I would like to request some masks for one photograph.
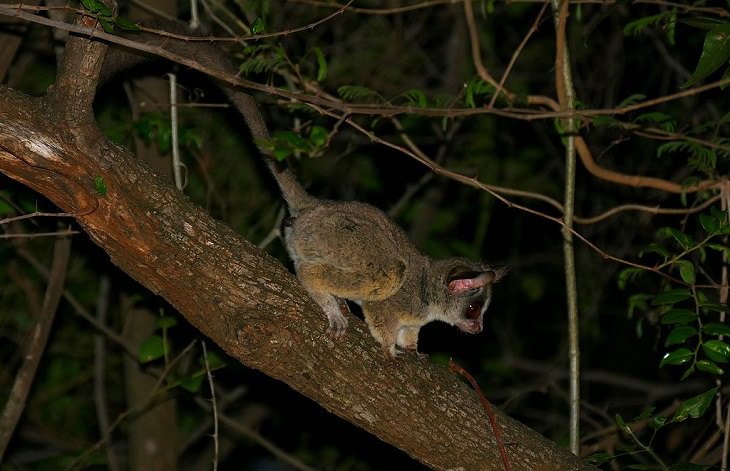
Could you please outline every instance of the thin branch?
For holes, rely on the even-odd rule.
[[[106,384],[106,337],[99,333],[94,333],[94,379],[93,386],[94,400],[100,435],[110,444],[111,440],[109,410],[107,399]],[[96,320],[101,325],[105,325],[109,307],[110,285],[110,278],[108,274],[101,276],[96,302]],[[110,445],[105,448],[108,466],[111,471],[121,470],[119,462],[113,449]]]
[[[573,223],[575,198],[576,160],[575,133],[576,123],[574,118],[568,118],[564,123],[568,135],[565,141],[565,151],[566,161],[565,165],[564,224],[562,228],[568,322],[568,353],[570,376],[570,396],[569,400],[570,412],[570,449],[576,455],[580,456],[580,372],[579,319],[577,295],[577,279],[572,229]],[[566,33],[569,10],[569,0],[550,0],[555,21],[556,37],[556,51],[555,66],[557,94],[562,109],[569,110],[575,108],[575,94]]]
[[[275,240],[281,237],[281,232],[280,228],[284,217],[286,214],[286,208],[282,205],[279,209],[277,213],[273,227],[260,243],[257,244],[257,248],[264,249]]]
[[[501,431],[491,406],[489,402],[486,398],[478,384],[470,373],[450,359],[449,364],[449,370],[457,373],[466,379],[477,393],[490,422],[499,450],[504,467],[506,471],[511,471],[512,469],[506,450],[504,441],[501,436]]]
[[[213,434],[214,446],[213,467],[213,471],[217,471],[219,456],[219,426],[218,409],[216,401],[215,387],[208,359],[206,341],[201,341],[205,369],[211,394],[211,406],[213,418]]]
[[[539,12],[534,22],[521,42],[514,52],[509,62],[493,96],[488,105],[488,108],[492,108],[503,89],[505,83],[517,59],[531,37],[538,29],[538,27],[547,8],[548,4],[549,3],[545,2]]]
[[[461,3],[465,0],[429,0],[417,4],[388,8],[377,8],[347,7],[347,12],[370,15],[376,15],[381,16],[398,14],[420,10],[437,6],[446,6]],[[343,5],[334,2],[333,3],[315,0],[287,0],[291,3],[307,4],[319,7],[334,8],[338,8]]]
[[[65,229],[67,230],[62,230],[50,232],[32,233],[10,234],[4,234],[0,235],[0,239],[14,239],[23,238],[32,239],[38,237],[47,237],[49,236],[56,237],[68,235],[80,234],[80,232],[75,230]]]
[[[626,204],[615,207],[595,216],[589,217],[574,217],[574,222],[580,224],[585,225],[594,224],[620,213],[628,211],[637,211],[650,213],[655,215],[659,214],[666,215],[684,215],[693,214],[703,210],[711,206],[721,199],[721,195],[719,194],[712,197],[698,206],[690,208],[662,208],[658,206],[650,206],[634,204]]]
[[[460,3],[464,0],[429,0],[415,4],[385,9],[369,8],[349,7],[348,12],[371,15],[391,15],[434,7]],[[722,17],[730,17],[730,12],[723,8],[705,7],[676,2],[672,2],[661,0],[634,0],[632,4],[646,4],[676,8],[683,12],[690,13],[695,13],[712,14]],[[291,3],[307,4],[319,7],[332,8],[339,8],[341,4],[334,2],[326,2],[319,0],[287,0]],[[595,5],[610,6],[619,3],[619,0],[570,0],[571,5]],[[545,3],[545,0],[508,0],[508,3]]]
[[[52,325],[58,306],[63,291],[71,249],[71,237],[62,237],[55,241],[49,280],[45,293],[42,310],[31,329],[24,348],[23,362],[17,374],[0,419],[0,463],[12,437],[18,422],[24,410],[28,396],[45,349]]]
[[[463,0],[465,18],[470,39],[472,58],[473,62],[479,76],[483,80],[496,88],[499,88],[498,83],[490,74],[482,62],[481,53],[480,42],[473,11],[472,0]]]
[[[252,41],[269,38],[280,37],[285,37],[297,33],[305,31],[310,31],[323,24],[344,13],[348,6],[354,2],[354,0],[350,0],[338,10],[327,16],[309,24],[277,32],[242,36],[227,37],[207,36],[198,36],[184,35],[146,27],[143,25],[138,25],[141,30],[169,37],[186,41],[213,42],[233,42]]]
[[[31,213],[30,213],[12,217],[8,217],[0,220],[0,224],[6,224],[14,222],[21,220],[28,219],[36,217],[56,217],[60,218],[65,217],[74,217],[77,215],[63,212],[59,213],[54,213],[40,212],[36,211]]]

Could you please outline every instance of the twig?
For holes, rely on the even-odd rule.
[[[283,205],[278,211],[275,221],[274,225],[266,236],[257,246],[259,249],[264,249],[276,239],[276,238],[281,237],[281,231],[280,229],[282,221],[286,213],[286,209]]]
[[[449,361],[449,370],[463,376],[471,385],[478,395],[489,420],[497,443],[504,467],[506,471],[510,471],[512,470],[506,450],[505,444],[502,439],[500,429],[497,423],[496,417],[492,409],[490,404],[483,393],[475,379],[465,370],[451,359]]]
[[[347,11],[355,13],[373,15],[389,15],[396,14],[439,6],[461,3],[464,0],[428,0],[417,4],[385,9],[349,7]],[[671,8],[676,8],[683,12],[692,13],[696,13],[713,14],[722,17],[730,17],[730,12],[723,8],[719,7],[704,7],[683,3],[660,0],[634,0],[633,4],[645,4],[663,6]],[[334,2],[328,2],[317,0],[288,0],[288,2],[293,3],[307,4],[319,7],[332,8],[339,8],[341,4]],[[614,5],[621,2],[618,0],[569,0],[572,5],[598,5],[607,6]],[[545,0],[510,0],[506,3],[545,3]]]
[[[277,32],[242,36],[224,37],[187,35],[169,32],[162,30],[146,27],[143,25],[138,25],[140,30],[157,34],[161,36],[165,36],[186,41],[199,42],[235,42],[252,41],[269,38],[278,37],[285,37],[297,33],[305,31],[309,31],[323,24],[344,13],[347,8],[355,0],[350,0],[338,10],[327,16],[309,24]]]
[[[213,467],[213,471],[217,471],[219,456],[219,434],[218,430],[219,424],[217,403],[216,402],[216,397],[212,374],[210,368],[208,359],[206,343],[205,341],[201,341],[202,350],[203,354],[204,364],[211,393],[211,405],[213,417],[213,425],[214,433],[213,431],[214,448]]]
[[[106,390],[106,337],[98,332],[94,334],[94,379],[93,383],[94,399],[100,435],[104,438],[109,445],[106,449],[107,463],[111,471],[119,471],[120,467],[117,457],[110,442],[111,438],[109,412]],[[105,325],[108,311],[110,291],[110,275],[103,275],[100,280],[96,302],[96,319],[99,325]]]
[[[171,130],[171,151],[173,176],[175,185],[178,190],[183,191],[184,187],[181,171],[183,167],[180,156],[179,141],[179,130],[177,90],[177,76],[173,73],[168,73],[169,83],[169,94]]]
[[[464,10],[470,41],[473,62],[479,76],[483,80],[498,89],[498,83],[487,70],[483,63],[481,56],[481,51],[478,33],[473,11],[472,0],[463,0]]]
[[[66,217],[74,217],[77,215],[63,212],[59,213],[54,213],[42,212],[34,211],[34,212],[17,216],[0,219],[0,224],[6,224],[14,222],[21,220],[28,219],[36,217],[59,217],[57,218]]]
[[[58,238],[54,245],[53,259],[50,271],[50,275],[41,312],[30,331],[24,350],[23,362],[17,374],[0,419],[0,463],[23,411],[40,362],[43,356],[51,328],[63,290],[71,248],[71,237]]]
[[[417,4],[388,8],[375,8],[347,7],[348,12],[371,15],[377,15],[381,16],[397,14],[429,8],[435,6],[446,6],[460,3],[464,0],[429,0]],[[320,7],[333,8],[339,8],[342,4],[313,0],[288,0],[289,2],[294,3],[307,4]]]
[[[54,236],[56,237],[77,234],[81,232],[68,229],[65,230],[62,230],[50,232],[33,233],[13,234],[1,234],[0,239],[28,238],[31,239],[37,237],[43,237]]]
[[[651,207],[651,206],[632,204],[619,205],[595,216],[589,217],[574,217],[574,222],[580,224],[585,225],[594,224],[622,212],[629,211],[634,211],[647,212],[652,214],[675,215],[684,215],[693,214],[703,210],[711,206],[721,199],[721,195],[719,194],[710,198],[698,206],[689,208],[662,208],[658,206]]]
[[[523,39],[512,55],[510,60],[488,105],[488,108],[492,108],[501,92],[508,77],[517,59],[531,37],[537,30],[540,22],[549,3],[545,2],[532,25]]]
[[[730,403],[727,407],[724,428],[724,437],[722,451],[722,457],[721,471],[728,471],[728,461],[730,453]]]

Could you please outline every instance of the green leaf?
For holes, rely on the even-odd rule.
[[[683,153],[690,152],[691,148],[690,144],[684,141],[670,141],[672,142],[667,142],[659,146],[656,151],[657,157],[663,157],[669,153]]]
[[[347,85],[338,87],[337,91],[339,96],[348,101],[382,101],[380,95],[375,91],[366,87]]]
[[[665,292],[659,294],[652,300],[651,304],[655,306],[664,305],[674,304],[688,299],[692,296],[688,289],[678,288],[680,289],[672,289]]]
[[[617,281],[619,289],[624,290],[629,282],[633,282],[644,270],[639,268],[626,268],[619,273]]]
[[[702,213],[699,216],[700,223],[705,231],[711,234],[713,234],[719,230],[722,223],[716,219],[713,215]]]
[[[413,89],[402,93],[399,97],[405,98],[408,104],[415,107],[421,108],[425,108],[427,105],[427,99],[425,93],[422,91],[417,89]]]
[[[712,303],[702,302],[701,305],[704,308],[720,312],[726,312],[730,313],[730,305],[725,305],[716,303]]]
[[[615,416],[615,421],[618,427],[622,430],[626,432],[630,431],[630,427],[627,425],[625,421],[621,415],[617,413]]]
[[[279,142],[276,144],[286,144],[292,147],[293,149],[302,150],[306,148],[306,142],[300,135],[295,132],[291,131],[277,131],[274,135],[274,140]]]
[[[699,395],[682,402],[677,410],[671,420],[673,422],[681,422],[689,418],[698,418],[702,416],[713,401],[718,388],[715,387]]]
[[[682,381],[686,380],[689,376],[695,372],[695,364],[692,364],[682,375],[680,378],[680,381]]]
[[[686,260],[679,260],[673,263],[679,267],[680,275],[683,281],[689,284],[695,284],[695,272],[694,267],[692,263]]]
[[[656,408],[655,406],[647,406],[639,415],[635,416],[632,420],[632,422],[636,422],[650,417],[653,415]]]
[[[651,464],[640,464],[636,463],[638,464],[632,464],[628,465],[623,469],[640,470],[642,471],[647,470],[656,470],[656,466]]]
[[[254,21],[251,26],[251,32],[253,35],[257,35],[263,33],[265,29],[265,26],[264,21],[261,17],[257,17]]]
[[[682,324],[696,321],[698,316],[695,312],[688,309],[679,308],[675,308],[670,310],[661,316],[661,324],[665,325],[670,324]]]
[[[648,245],[638,252],[639,257],[643,257],[647,253],[655,253],[662,257],[662,258],[666,259],[670,256],[670,252],[666,248],[660,244],[653,243]]]
[[[317,82],[321,82],[326,78],[328,71],[328,67],[326,59],[322,50],[318,47],[314,47],[312,50],[316,57],[318,65]]]
[[[286,159],[292,152],[292,150],[288,148],[277,148],[273,150],[273,155],[277,161],[282,161]]]
[[[647,294],[636,294],[629,297],[629,305],[628,307],[627,318],[632,319],[634,312],[637,308],[645,311],[649,309],[647,301],[654,298],[654,296]]]
[[[163,329],[168,329],[177,325],[178,323],[176,318],[171,316],[164,316],[156,319],[156,327]]]
[[[663,22],[668,15],[668,12],[664,12],[662,13],[642,18],[630,22],[624,26],[623,33],[626,36],[638,35],[640,33],[644,30],[649,27],[656,26]]]
[[[703,326],[702,329],[704,333],[712,335],[717,335],[730,336],[730,325],[723,323],[708,323]]]
[[[667,237],[672,236],[682,248],[687,249],[693,244],[691,237],[679,230],[675,228],[669,227],[664,227],[659,230],[660,237]]]
[[[180,386],[187,391],[193,393],[197,393],[201,386],[206,376],[202,373],[195,373],[197,374],[189,375],[185,376],[178,379]]]
[[[725,65],[730,57],[730,22],[726,22],[710,29],[706,34],[702,52],[696,68],[690,79],[681,86],[681,88],[686,88],[706,78],[722,66]]]
[[[140,346],[138,353],[138,358],[141,363],[146,363],[160,358],[164,356],[165,350],[163,339],[159,336],[152,336],[144,341]]]
[[[668,18],[664,25],[665,35],[670,45],[674,46],[676,41],[676,33],[677,13],[677,9],[676,7],[670,10]]]
[[[601,452],[597,452],[587,457],[586,460],[590,463],[597,465],[609,462],[615,458],[615,456],[609,453]]]
[[[0,216],[7,216],[14,212],[15,210],[11,204],[10,204],[4,199],[4,195],[0,194]]]
[[[140,29],[138,25],[132,21],[128,19],[121,17],[117,17],[115,20],[116,25],[121,29],[127,31],[139,31]]]
[[[113,33],[115,24],[114,21],[107,17],[98,17],[98,20],[101,25],[103,30],[107,33]]]
[[[728,254],[730,257],[730,247],[729,247],[725,245],[714,243],[711,243],[707,244],[707,247],[711,248],[720,252],[724,252]]]
[[[90,13],[97,14],[101,16],[112,17],[113,11],[102,2],[99,0],[80,0],[85,9],[89,11]]]
[[[730,345],[722,341],[712,339],[714,340],[709,340],[702,343],[702,347],[705,354],[711,361],[722,363],[727,363],[730,359]]]
[[[313,126],[311,130],[309,138],[312,143],[313,143],[315,147],[320,148],[324,147],[326,145],[328,137],[328,132],[324,127],[320,126]]]
[[[672,329],[666,340],[664,345],[667,347],[673,345],[684,343],[687,339],[697,334],[697,331],[694,327],[682,325],[676,327]]]
[[[724,374],[724,370],[719,367],[718,365],[713,362],[708,360],[702,359],[696,363],[697,368],[701,371],[706,372],[711,374],[720,375]]]
[[[686,348],[680,348],[672,352],[665,354],[661,361],[659,366],[662,367],[665,365],[680,365],[686,363],[692,359],[694,355],[693,352]]]
[[[465,100],[465,106],[469,108],[476,108],[477,105],[476,100],[478,96],[491,96],[496,90],[492,85],[486,82],[479,77],[475,77],[467,83],[464,100]]]
[[[664,426],[665,425],[667,421],[667,417],[666,417],[662,415],[657,415],[649,424],[649,426],[653,429],[657,430]]]
[[[659,112],[650,112],[637,116],[633,121],[637,124],[655,125],[668,132],[674,132],[676,129],[676,121],[670,116],[665,113]]]
[[[102,176],[95,176],[94,181],[94,185],[96,193],[104,197],[107,193],[107,187]]]
[[[245,60],[239,67],[240,72],[246,75],[255,74],[259,74],[273,71],[287,62],[282,57],[257,57],[259,56]]]
[[[212,371],[219,369],[225,366],[226,364],[224,360],[216,350],[212,350],[207,353],[208,364],[208,368]],[[203,356],[199,357],[201,365],[203,362]]]
[[[640,102],[645,100],[648,97],[644,94],[633,94],[631,95],[620,102],[617,107],[620,108],[629,106]]]

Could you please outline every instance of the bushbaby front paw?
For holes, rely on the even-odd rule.
[[[342,338],[347,330],[348,322],[346,315],[349,311],[349,309],[344,301],[340,301],[337,306],[337,310],[332,310],[327,312],[329,326],[327,332],[328,335],[336,339]]]

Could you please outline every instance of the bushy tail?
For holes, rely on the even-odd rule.
[[[317,200],[306,192],[299,182],[288,168],[285,163],[276,161],[269,151],[262,143],[271,139],[262,116],[253,97],[245,92],[230,88],[225,89],[230,99],[242,115],[260,152],[266,159],[269,169],[276,180],[283,196],[287,203],[292,216],[296,215],[298,211],[315,205]]]

